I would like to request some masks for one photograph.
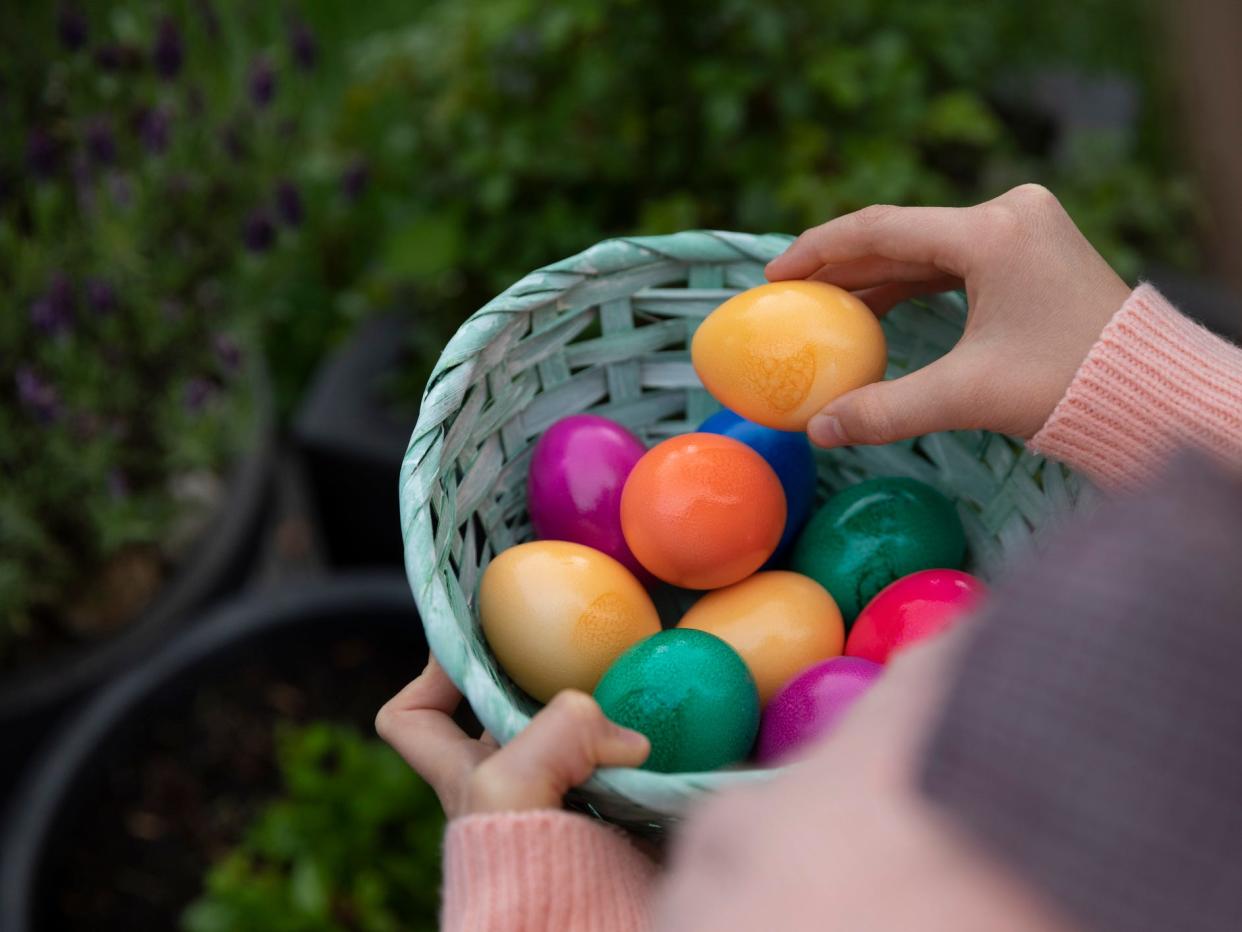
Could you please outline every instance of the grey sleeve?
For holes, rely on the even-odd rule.
[[[1242,928],[1242,479],[1199,457],[1183,456],[1151,487],[1136,496],[1103,504],[1089,517],[1046,541],[1038,556],[1001,579],[973,631],[945,707],[928,740],[921,776],[922,791],[980,842],[1089,929],[1124,932],[1192,932]]]

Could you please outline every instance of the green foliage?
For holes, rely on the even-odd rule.
[[[211,869],[203,896],[188,908],[181,925],[188,932],[333,932],[340,929],[379,932],[436,928],[439,876],[439,847],[444,821],[433,793],[388,746],[341,726],[318,724],[283,733],[278,743],[285,792],[260,813],[237,848]]]
[[[129,547],[161,548],[186,506],[168,491],[177,477],[221,470],[244,433],[245,384],[209,352],[222,333],[268,364],[280,411],[288,414],[322,355],[365,314],[394,306],[407,309],[412,323],[409,363],[398,381],[374,387],[416,399],[438,350],[466,314],[525,272],[610,236],[705,227],[794,232],[872,202],[970,204],[1032,179],[1054,189],[1091,240],[1128,277],[1151,261],[1193,266],[1195,193],[1176,162],[1167,89],[1145,5],[1119,0],[1052,0],[1035,6],[919,0],[428,0],[413,7],[398,0],[305,0],[297,7],[232,0],[112,0],[83,5],[86,43],[72,52],[57,45],[57,4],[22,4],[0,43],[0,295],[0,576],[0,645],[57,623],[67,598]],[[1081,132],[1056,140],[1026,90],[1031,72],[1063,66],[1085,74],[1122,74],[1138,88],[1141,104],[1133,133]],[[56,295],[67,280],[74,325],[50,337],[31,322],[34,305]],[[160,77],[156,46],[166,21],[176,30],[184,60],[176,75]],[[98,278],[119,295],[112,314],[93,313],[87,291]],[[152,152],[147,119],[152,112],[168,116],[167,145]],[[274,80],[270,102],[255,100],[254,69],[264,61]],[[301,218],[281,221],[280,191],[297,193]],[[188,412],[185,398],[211,386],[210,403]],[[110,131],[116,153],[98,158],[100,126]],[[313,41],[314,61],[300,62],[297,35]],[[255,246],[255,216],[274,224]]]
[[[1054,188],[1111,259],[1132,275],[1141,257],[1185,260],[1184,232],[1191,196],[1157,138],[1142,132],[1143,145],[1078,146],[1054,163],[1047,140],[1021,138],[1040,115],[1007,105],[1000,88],[1034,68],[1066,63],[1086,72],[1115,71],[1133,76],[1145,96],[1144,121],[1161,115],[1162,89],[1148,79],[1159,72],[1132,41],[1119,51],[1111,36],[1144,34],[1147,24],[1140,4],[1054,0],[1034,10],[1025,5],[833,0],[642,2],[635,0],[580,0],[552,5],[531,0],[440,0],[409,26],[360,44],[341,134],[367,140],[386,188],[390,237],[370,278],[378,285],[414,280],[432,292],[431,301],[460,314],[455,294],[488,295],[526,271],[612,234],[668,232],[692,226],[795,231],[874,202],[964,204],[994,196],[1018,181],[1039,180]]]

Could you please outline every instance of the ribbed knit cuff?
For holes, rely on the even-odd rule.
[[[553,932],[567,929],[584,932],[635,932],[649,927],[648,897],[654,868],[650,861],[633,847],[620,831],[580,815],[559,811],[543,810],[531,812],[472,815],[452,820],[445,838],[442,930],[494,930],[508,932]]]
[[[1193,446],[1227,462],[1242,463],[1242,350],[1180,314],[1152,285],[1139,285],[1109,323],[1079,369],[1069,389],[1039,433],[1028,443],[1031,450],[1072,465],[1105,486],[1132,487],[1151,479],[1176,448]]]

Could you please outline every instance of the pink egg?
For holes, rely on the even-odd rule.
[[[863,609],[850,630],[845,649],[846,656],[864,658],[884,664],[894,652],[938,633],[969,614],[979,603],[987,591],[984,582],[967,573],[951,569],[930,569],[910,574],[895,581],[879,592]]]
[[[860,698],[882,671],[882,665],[864,659],[848,657],[836,657],[819,663],[807,669],[786,684],[773,698],[764,710],[756,750],[758,762],[765,765],[778,763],[831,731],[846,711]]]
[[[528,507],[536,535],[541,539],[571,541],[597,549],[621,562],[645,583],[651,579],[628,548],[621,529],[620,500],[627,476],[646,451],[643,442],[620,424],[596,415],[584,414],[567,417],[554,423],[536,442],[528,477]]]

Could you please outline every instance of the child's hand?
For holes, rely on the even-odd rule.
[[[502,749],[486,734],[479,740],[469,738],[451,718],[462,697],[433,657],[424,672],[387,703],[376,716],[376,730],[435,790],[448,818],[475,813],[560,808],[565,792],[588,779],[598,766],[639,766],[647,757],[651,748],[645,736],[609,722],[590,695],[572,690],[563,691],[535,716],[530,725]]]
[[[966,287],[970,312],[962,339],[950,353],[925,368],[897,380],[876,383],[842,395],[809,422],[808,432],[815,443],[828,447],[851,443],[876,444],[947,429],[984,428],[1024,438],[1031,438],[1046,421],[1106,323],[1131,291],[1081,234],[1054,196],[1042,187],[1028,183],[984,204],[966,208],[873,206],[806,231],[766,268],[769,280],[815,278],[856,292],[879,315],[909,297]]]

